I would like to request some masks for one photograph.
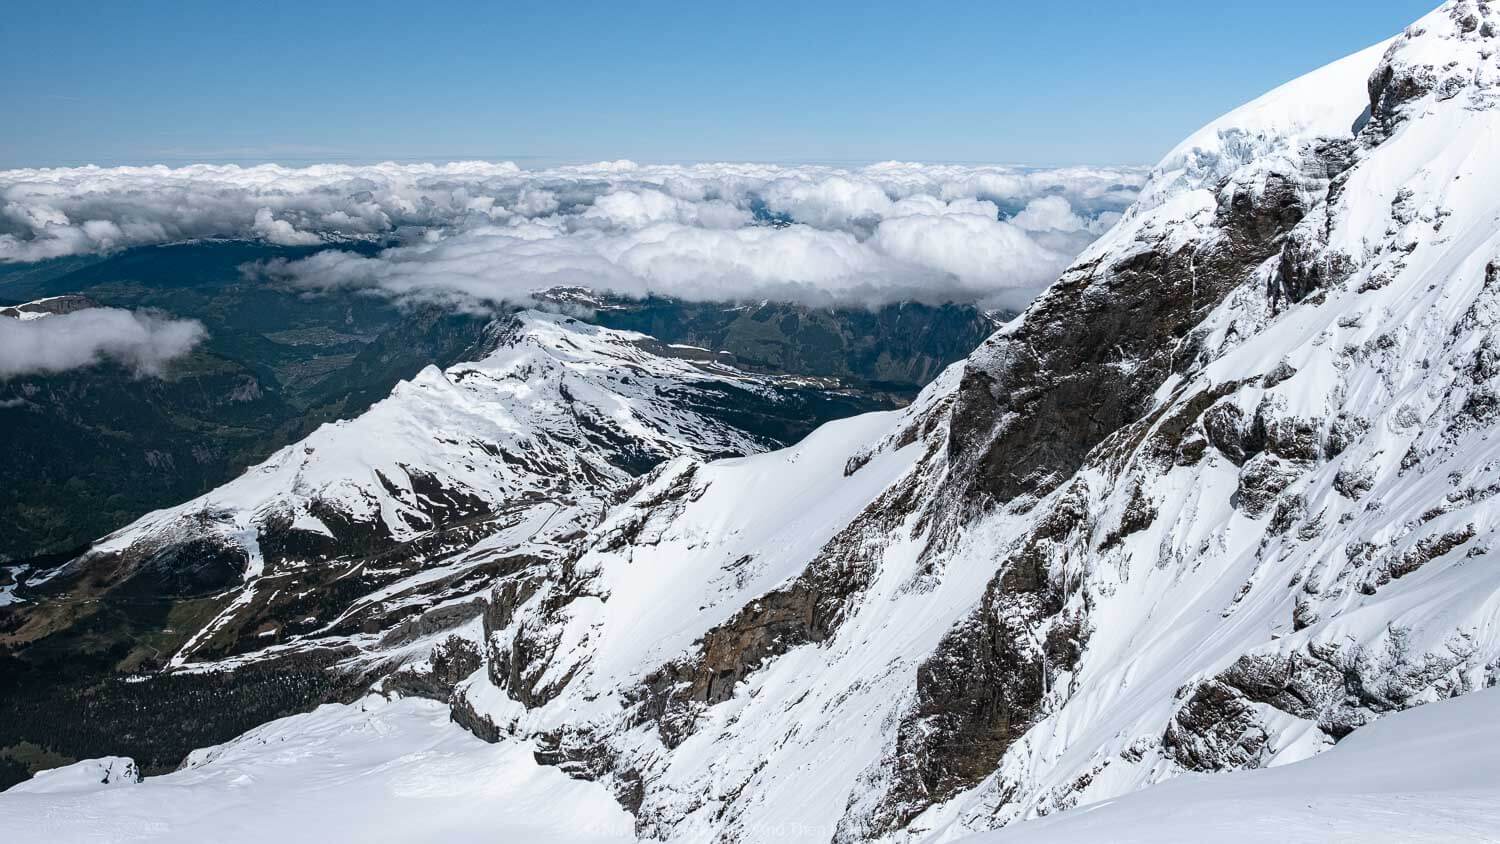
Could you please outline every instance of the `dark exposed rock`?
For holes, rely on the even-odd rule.
[[[1358,500],[1375,485],[1375,477],[1373,471],[1364,466],[1354,466],[1341,469],[1336,473],[1333,483],[1334,489],[1342,495],[1352,500]]]
[[[499,742],[503,734],[498,725],[486,715],[479,713],[469,699],[461,693],[456,692],[449,698],[450,710],[450,719],[459,726],[484,741],[491,743]]]
[[[892,528],[903,519],[910,505],[898,503],[910,494],[914,478],[891,489],[827,543],[803,574],[788,584],[753,601],[725,622],[711,630],[697,644],[696,653],[688,659],[671,662],[646,677],[631,696],[639,722],[655,722],[667,747],[675,746],[691,733],[699,710],[732,697],[736,685],[768,660],[798,646],[826,641],[843,621],[850,599],[866,588],[873,573],[871,565]]]
[[[1271,519],[1267,527],[1267,531],[1274,535],[1284,534],[1306,515],[1306,499],[1300,495],[1286,495],[1277,499],[1275,508]]]
[[[492,591],[489,607],[484,614],[484,628],[489,649],[489,679],[498,687],[506,690],[510,696],[527,707],[540,706],[553,697],[565,682],[544,687],[539,684],[556,642],[544,631],[521,625],[504,644],[494,642],[496,633],[510,626],[516,610],[544,586],[546,574],[540,567],[502,580]]]
[[[1288,380],[1296,374],[1297,370],[1284,361],[1279,363],[1269,372],[1264,375],[1262,379],[1262,386],[1268,389],[1273,387]]]
[[[482,658],[478,647],[471,642],[458,636],[451,636],[433,648],[427,666],[419,669],[406,668],[389,675],[382,683],[382,690],[406,696],[423,697],[444,702],[450,701],[454,687],[481,667]]]
[[[1006,750],[1034,723],[1052,671],[1072,669],[1087,637],[1081,617],[1060,615],[1065,594],[1049,573],[1049,562],[1075,540],[1087,517],[1085,491],[1080,484],[1061,497],[992,580],[976,609],[948,632],[932,655],[917,670],[916,699],[898,727],[893,759],[887,761],[894,777],[873,815],[859,819],[860,834],[877,835],[899,829],[925,809],[979,782],[993,771]]]
[[[1131,491],[1131,496],[1121,517],[1119,525],[1107,535],[1101,544],[1100,549],[1105,550],[1118,544],[1125,538],[1150,526],[1157,516],[1157,510],[1138,483]]]
[[[171,544],[160,548],[142,559],[123,586],[126,593],[184,597],[211,594],[240,582],[248,560],[243,549],[213,537],[205,537],[178,544]]]
[[[537,748],[533,755],[538,764],[554,766],[572,778],[605,783],[622,807],[636,816],[636,832],[643,838],[652,837],[652,819],[640,811],[646,794],[642,774],[632,766],[623,763],[620,757],[611,751],[604,738],[587,729],[564,728],[539,735],[536,740]]]
[[[1258,455],[1245,464],[1240,474],[1237,488],[1231,499],[1231,504],[1253,517],[1262,515],[1283,491],[1301,475],[1303,468],[1267,452]]]
[[[1368,431],[1371,423],[1367,420],[1362,418],[1340,413],[1330,425],[1324,455],[1326,459],[1332,459],[1340,454]]]
[[[1405,576],[1416,571],[1427,563],[1446,554],[1467,542],[1476,536],[1475,527],[1471,524],[1461,529],[1427,537],[1418,542],[1415,546],[1387,565],[1379,580],[1380,585]]]
[[[1409,653],[1403,629],[1392,627],[1382,652],[1370,653],[1361,648],[1348,649],[1335,644],[1316,644],[1285,654],[1246,654],[1215,677],[1182,691],[1185,701],[1171,720],[1163,737],[1164,745],[1178,763],[1189,770],[1212,771],[1258,766],[1265,761],[1266,729],[1258,704],[1314,723],[1331,741],[1337,741],[1382,714],[1419,703],[1418,691],[1432,687],[1465,657],[1461,648],[1444,658]]]
[[[1264,449],[1270,453],[1291,461],[1311,461],[1322,457],[1321,426],[1318,420],[1302,417],[1285,415],[1275,412],[1271,402],[1265,401],[1257,410],[1254,428],[1264,432]]]
[[[1263,438],[1253,437],[1251,426],[1238,406],[1230,400],[1212,406],[1203,416],[1203,426],[1209,443],[1236,465],[1243,465],[1246,459],[1263,448]]]
[[[386,631],[381,639],[381,647],[395,647],[407,644],[430,635],[457,627],[479,616],[484,611],[485,603],[481,598],[439,607],[407,619]]]
[[[1191,369],[1201,337],[1191,331],[1206,314],[1268,258],[1272,257],[1319,197],[1320,186],[1352,163],[1347,145],[1327,145],[1306,150],[1297,175],[1269,171],[1258,190],[1222,188],[1216,222],[1221,235],[1206,242],[1187,244],[1149,243],[1113,263],[1097,262],[1075,265],[1033,303],[1024,320],[988,341],[971,357],[959,389],[949,453],[953,464],[972,466],[969,505],[982,507],[1024,494],[1043,494],[1079,467],[1090,450],[1106,436],[1140,418],[1150,407],[1154,393],[1170,374]]]
[[[1347,693],[1345,673],[1330,663],[1299,652],[1288,655],[1245,655],[1215,678],[1197,685],[1171,720],[1163,737],[1164,746],[1178,763],[1190,771],[1214,771],[1259,767],[1266,759],[1267,730],[1254,704],[1263,704],[1303,719],[1314,721],[1332,737],[1341,737],[1351,729],[1349,716],[1335,717]]]
[[[1265,752],[1268,736],[1255,711],[1246,698],[1224,683],[1211,682],[1197,686],[1170,722],[1162,738],[1163,747],[1184,769],[1195,771],[1212,771],[1260,766]]]
[[[24,313],[59,315],[99,307],[100,303],[85,295],[69,294],[67,295],[55,296],[19,305],[0,308],[0,317],[20,318]]]
[[[677,505],[688,497],[692,490],[698,464],[690,464],[673,475],[657,494],[631,502],[629,510],[604,537],[599,544],[599,549],[605,551],[619,550],[636,543],[648,522],[655,518],[661,518],[661,508]],[[641,480],[641,484],[626,490],[631,496],[652,479],[648,477]]]
[[[1175,403],[1171,412],[1155,423],[1153,435],[1146,453],[1155,464],[1163,469],[1171,465],[1195,465],[1202,457],[1208,445],[1206,411],[1220,399],[1242,386],[1242,381],[1228,381],[1198,392],[1185,400]]]

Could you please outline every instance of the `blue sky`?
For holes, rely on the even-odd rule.
[[[1151,163],[1193,128],[1276,84],[1391,35],[1436,5],[1436,0],[1261,0],[1257,2],[1006,2],[868,3],[321,3],[28,3],[11,5],[0,28],[0,167],[82,164],[485,158],[541,163],[627,158],[645,162],[719,160],[854,162],[889,159],[1040,164]]]

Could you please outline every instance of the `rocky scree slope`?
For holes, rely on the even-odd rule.
[[[791,449],[734,461],[667,463],[556,566],[501,577],[483,614],[483,668],[457,686],[454,716],[482,736],[536,741],[538,759],[610,786],[648,839],[756,841],[781,828],[832,841],[943,839],[1117,795],[1184,773],[1272,766],[1309,757],[1384,714],[1491,685],[1500,662],[1500,575],[1492,561],[1500,462],[1494,322],[1500,312],[1500,167],[1493,155],[1500,126],[1500,12],[1481,2],[1449,2],[1396,38],[1291,83],[1209,125],[1163,159],[1137,205],[1025,312],[901,411],[831,424]]]

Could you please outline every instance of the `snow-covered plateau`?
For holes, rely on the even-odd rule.
[[[50,772],[0,797],[5,825],[51,840],[246,828],[288,840],[620,837],[682,842],[1042,840],[1495,840],[1500,834],[1500,770],[1490,758],[1500,666],[1500,156],[1500,7],[1452,0],[1393,38],[1277,89],[1197,132],[1158,164],[1134,207],[1025,310],[904,409],[829,423],[793,447],[770,452],[673,399],[673,383],[702,381],[704,363],[613,365],[547,388],[589,411],[556,419],[527,396],[553,372],[577,373],[579,348],[640,349],[644,340],[545,316],[521,316],[526,345],[417,379],[357,420],[321,431],[201,501],[151,515],[102,542],[56,576],[110,578],[220,548],[236,573],[226,606],[172,658],[172,671],[213,671],[315,646],[331,653],[374,694],[268,724],[144,783],[80,790],[78,772]],[[393,570],[298,630],[256,609],[276,590],[338,591],[341,578]],[[342,550],[371,530],[374,557]]]

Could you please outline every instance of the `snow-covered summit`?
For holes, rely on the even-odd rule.
[[[1183,140],[1156,164],[1130,213],[1137,215],[1150,211],[1177,194],[1194,190],[1215,190],[1219,183],[1240,168],[1265,156],[1296,151],[1301,144],[1322,139],[1354,137],[1370,107],[1364,84],[1394,39],[1389,39],[1334,62],[1287,83],[1219,117]]]

